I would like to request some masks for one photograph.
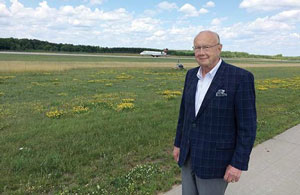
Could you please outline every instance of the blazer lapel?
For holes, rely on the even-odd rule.
[[[196,90],[198,82],[198,80],[197,73],[199,69],[200,68],[196,69],[195,73],[191,74],[191,82],[190,82],[191,84],[189,92],[191,93],[189,93],[190,97],[188,98],[190,98],[193,111],[192,114],[193,112],[193,117],[195,117],[195,98]]]
[[[223,60],[222,63],[219,68],[207,92],[201,105],[200,109],[197,114],[196,118],[199,117],[208,104],[215,96],[217,91],[221,86],[223,84],[224,74],[226,66],[226,65]]]

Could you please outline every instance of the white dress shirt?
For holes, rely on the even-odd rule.
[[[197,114],[200,108],[204,98],[207,92],[214,77],[217,71],[221,64],[222,61],[221,58],[214,68],[203,77],[202,74],[202,72],[201,65],[197,73],[198,80],[196,92],[195,99],[195,114],[197,117]]]

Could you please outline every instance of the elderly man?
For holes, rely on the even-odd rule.
[[[252,74],[245,70],[226,63],[220,56],[222,46],[218,34],[210,31],[202,31],[194,38],[194,46],[195,58],[199,66],[188,71],[186,76],[182,98],[173,152],[174,159],[177,161],[182,171],[182,189],[183,195],[223,195],[229,182],[238,182],[242,172],[248,169],[249,157],[253,146],[256,134],[256,116],[255,97],[254,78]]]

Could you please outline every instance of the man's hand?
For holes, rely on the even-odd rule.
[[[175,146],[174,147],[173,152],[173,156],[176,162],[180,161],[179,160],[180,148],[179,148]]]
[[[242,171],[230,165],[228,165],[224,176],[224,180],[229,183],[232,182],[232,183],[237,182],[239,181]]]

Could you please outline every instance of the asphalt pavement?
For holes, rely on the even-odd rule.
[[[267,141],[254,147],[251,154],[248,171],[243,172],[239,182],[235,183],[230,183],[227,188],[225,195],[300,195],[300,123],[298,125]],[[181,185],[175,187],[163,195],[181,195]]]

